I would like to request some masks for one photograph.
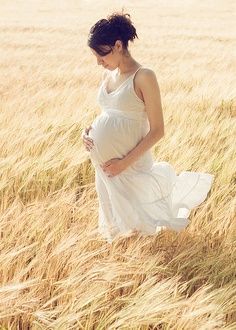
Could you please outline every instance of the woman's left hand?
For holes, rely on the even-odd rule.
[[[106,174],[108,174],[109,177],[113,177],[119,174],[126,169],[125,163],[124,162],[122,158],[113,158],[102,164],[101,163],[101,167]]]

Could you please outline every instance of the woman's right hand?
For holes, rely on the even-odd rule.
[[[94,145],[93,140],[88,136],[90,128],[91,130],[92,128],[91,124],[90,126],[84,129],[82,133],[82,135],[83,143],[87,151],[90,151]]]

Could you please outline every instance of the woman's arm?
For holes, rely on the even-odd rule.
[[[150,129],[147,135],[122,159],[123,164],[125,168],[129,166],[139,158],[142,154],[148,150],[160,140],[164,135],[164,122],[161,101],[160,91],[158,83],[156,77],[155,72],[150,69],[146,68],[141,70],[139,75],[137,75],[137,85],[140,89],[142,93],[144,99],[145,107],[149,121],[150,125]]]

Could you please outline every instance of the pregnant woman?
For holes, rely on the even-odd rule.
[[[99,233],[110,243],[118,236],[138,232],[145,235],[155,234],[162,229],[168,228],[177,231],[184,229],[189,223],[188,217],[191,210],[205,200],[211,187],[214,176],[208,173],[184,171],[177,175],[173,167],[166,161],[154,161],[150,149],[164,136],[164,124],[159,86],[154,71],[149,68],[144,67],[133,58],[128,49],[128,42],[137,37],[136,30],[130,19],[130,15],[122,13],[114,13],[106,19],[101,19],[90,29],[88,44],[99,65],[104,66],[104,75],[98,92],[97,99],[102,111],[95,119],[91,126],[83,131],[83,142],[89,153],[91,161],[95,169],[95,182],[99,205],[98,213],[99,217],[98,228]]]

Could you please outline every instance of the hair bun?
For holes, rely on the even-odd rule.
[[[134,27],[132,22],[130,18],[130,14],[126,13],[123,13],[123,10],[122,13],[118,12],[115,12],[108,16],[107,19],[109,23],[109,25],[118,30],[122,37],[126,38],[128,42],[128,40],[129,40],[133,41],[135,38],[136,36],[138,38],[135,27]]]
[[[112,14],[108,16],[107,20],[112,24],[121,24],[125,22],[127,23],[127,20],[131,25],[132,23],[130,19],[130,14],[127,13],[123,14],[115,12],[115,13]]]

